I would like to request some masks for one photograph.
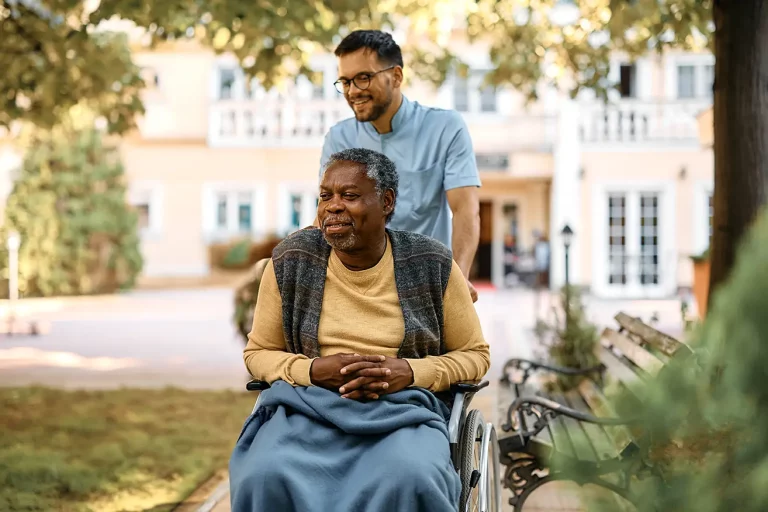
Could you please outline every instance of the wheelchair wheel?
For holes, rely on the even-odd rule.
[[[500,512],[501,508],[501,498],[500,462],[498,441],[495,429],[492,423],[486,423],[482,443],[482,467],[486,468],[486,474],[482,475],[481,481],[483,486],[484,492],[480,502],[480,512]]]
[[[462,486],[459,512],[475,512],[480,510],[480,496],[482,487],[480,480],[482,467],[481,462],[481,443],[485,426],[480,410],[471,410],[467,417],[460,438],[459,447],[461,487]]]

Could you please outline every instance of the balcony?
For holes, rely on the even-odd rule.
[[[211,104],[209,112],[210,119],[208,137],[208,142],[211,147],[321,147],[326,133],[336,122],[352,116],[352,112],[346,102],[339,100],[307,100],[297,101],[276,99],[259,101],[249,100],[221,100]]]
[[[658,101],[622,100],[615,103],[606,105],[601,103],[582,103],[579,128],[581,141],[586,145],[617,144],[642,144],[668,146],[683,145],[687,146],[698,144],[698,128],[697,115],[709,106],[710,100],[664,100]]]

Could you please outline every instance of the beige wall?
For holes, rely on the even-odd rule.
[[[701,200],[701,194],[712,187],[714,161],[711,151],[704,149],[692,149],[687,151],[664,150],[593,152],[583,153],[582,160],[584,174],[581,185],[582,208],[581,217],[581,228],[583,241],[580,273],[584,284],[593,282],[593,261],[597,244],[607,244],[607,241],[593,239],[594,214],[593,207],[595,201],[605,201],[605,197],[595,197],[595,191],[600,185],[615,184],[620,188],[623,184],[632,189],[645,183],[666,183],[674,188],[673,206],[674,242],[677,263],[674,269],[679,286],[689,286],[692,280],[692,267],[688,256],[698,253],[697,235],[708,220],[704,215]],[[597,219],[607,223],[608,219]],[[667,219],[661,218],[662,224]]]
[[[208,262],[207,244],[204,238],[204,201],[203,194],[206,184],[259,185],[264,191],[263,219],[253,219],[268,232],[275,228],[278,208],[278,185],[285,182],[316,183],[320,149],[214,149],[198,144],[146,144],[124,144],[121,148],[129,182],[134,185],[157,185],[161,198],[162,220],[158,232],[150,233],[143,237],[142,247],[149,274],[193,274],[203,272]]]
[[[189,139],[204,140],[208,133],[208,107],[213,94],[215,56],[210,52],[198,50],[193,46],[180,46],[171,51],[141,52],[135,55],[136,65],[154,70],[157,74],[159,82],[157,88],[150,86],[144,93],[146,114],[139,122],[143,138],[176,139]]]
[[[709,108],[698,115],[699,137],[702,146],[706,148],[712,148],[714,141],[714,123],[713,108]]]

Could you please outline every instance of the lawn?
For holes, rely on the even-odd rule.
[[[226,466],[232,448],[255,399],[253,394],[225,391],[145,390],[127,389],[112,391],[64,391],[30,386],[26,388],[0,388],[0,510],[19,512],[46,511],[74,512],[87,511],[99,512],[170,511],[216,471]]]

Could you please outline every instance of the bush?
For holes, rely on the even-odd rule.
[[[139,246],[137,214],[125,203],[124,173],[117,148],[105,144],[100,133],[92,128],[81,128],[66,124],[51,131],[34,130],[28,133],[27,151],[6,206],[5,224],[0,232],[0,270],[5,281],[0,284],[0,296],[7,297],[8,259],[6,240],[10,230],[18,230],[21,240],[19,255],[19,292],[25,296],[77,295],[95,293],[108,293],[133,286],[143,264]]]
[[[227,270],[242,270],[250,268],[257,262],[262,259],[271,257],[272,252],[282,239],[273,235],[271,235],[261,240],[255,241],[248,239],[236,240],[224,243],[213,244],[209,246],[209,260],[212,267]]]
[[[768,510],[768,420],[768,295],[764,292],[768,279],[768,211],[749,234],[739,253],[737,264],[729,280],[717,291],[711,312],[692,338],[696,356],[687,360],[674,360],[647,389],[647,400],[638,411],[644,450],[662,478],[645,482],[639,511],[654,510],[688,512],[732,511],[753,512]]]
[[[599,339],[598,327],[588,321],[580,292],[571,286],[569,290],[564,287],[561,292],[561,299],[562,321],[556,307],[554,311],[555,321],[549,324],[541,320],[537,321],[535,333],[541,344],[547,348],[550,359],[558,366],[583,369],[597,366],[599,362],[596,351]],[[570,376],[558,374],[557,376],[560,387],[566,391],[574,387],[585,377],[581,376]]]

